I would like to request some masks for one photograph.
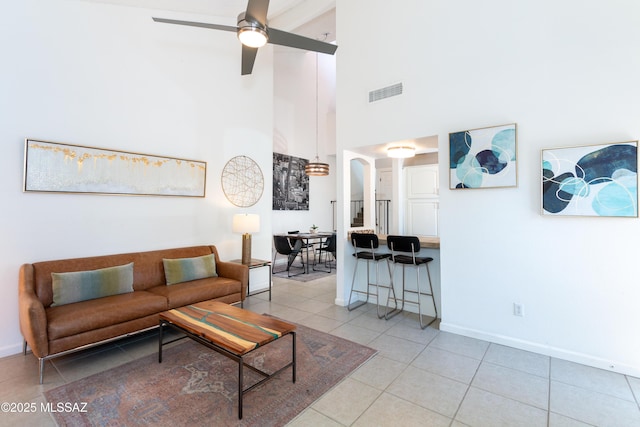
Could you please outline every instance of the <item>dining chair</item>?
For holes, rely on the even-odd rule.
[[[307,263],[310,263],[309,258],[309,250],[314,256],[314,264],[315,262],[314,244],[308,241],[307,239],[306,241],[298,239],[290,238],[290,243],[292,247],[296,244],[296,240],[302,242],[302,246],[301,248],[303,249],[302,254],[307,256]],[[291,231],[286,232],[291,235],[295,234],[299,234],[301,232],[298,230],[293,230]],[[311,265],[313,264],[308,264]]]
[[[284,236],[274,236],[274,245],[275,251],[273,262],[272,274],[276,274],[276,261],[278,254],[283,255],[287,257],[287,265],[286,269],[288,278],[305,272],[304,260],[302,256],[302,240],[294,240],[293,246],[291,245],[288,237]],[[299,255],[303,272],[292,275],[290,270],[295,260]],[[286,271],[283,270],[279,272]]]
[[[387,245],[391,252],[390,262],[394,265],[392,277],[392,287],[395,274],[396,266],[402,266],[402,296],[400,300],[402,304],[400,309],[394,313],[389,311],[384,315],[387,320],[403,310],[405,303],[417,304],[420,327],[424,329],[435,321],[438,316],[428,264],[434,259],[430,257],[419,256],[420,246],[420,242],[417,236],[409,236],[389,235],[387,238]],[[433,319],[427,323],[423,323],[422,305],[421,302],[423,296],[430,297],[432,302],[435,314]],[[416,288],[407,289],[405,279],[405,267],[415,268],[416,274]],[[426,273],[428,288],[428,292],[421,290],[420,270],[423,265]],[[411,299],[406,299],[408,294]]]
[[[334,232],[321,243],[316,249],[317,257],[314,257],[314,261],[313,268],[314,271],[326,271],[330,273],[332,270],[332,262],[336,262],[336,242],[337,236],[335,232]],[[323,254],[324,253],[324,269],[317,269],[316,266],[318,264],[322,264]],[[328,258],[330,254],[332,256],[332,260]],[[328,271],[324,270],[328,267]]]

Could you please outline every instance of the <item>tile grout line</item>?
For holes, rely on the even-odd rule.
[[[384,390],[379,390],[380,392],[378,396],[363,410],[349,426],[350,426],[356,423],[382,396],[386,391],[386,386]],[[357,370],[351,373],[347,378],[348,378],[361,384],[368,387],[374,388],[376,388],[372,386],[356,379],[357,378],[351,378],[351,377]],[[377,357],[378,353],[376,353]]]
[[[640,396],[637,396],[632,386],[628,375],[624,375],[626,381],[631,391],[631,393],[635,400],[639,410],[640,410]]]
[[[547,427],[550,427],[551,401],[551,392],[552,372],[551,374],[552,366],[552,359],[553,358],[549,357],[548,376],[548,398],[547,419]]]
[[[399,396],[388,390],[391,385],[409,368],[420,369],[412,364],[420,354],[425,351],[434,340],[439,335],[440,331],[436,329],[437,333],[426,344],[422,343],[416,343],[419,344],[424,344],[425,346],[412,360],[407,362],[408,363],[398,361],[393,359],[388,359],[396,362],[404,364],[405,366],[391,382],[382,389],[380,394],[356,419],[354,423],[381,397],[386,393],[411,405],[414,405],[449,419],[449,416],[434,409],[428,408]],[[352,377],[353,380],[365,385],[369,386],[369,385]],[[374,340],[383,335],[388,335],[385,333],[390,329],[378,335]],[[389,334],[390,337],[399,338]],[[378,353],[379,357],[384,357]],[[414,344],[415,342],[407,339]],[[453,418],[451,418],[451,423],[453,422]],[[439,375],[444,378],[446,377]],[[353,373],[349,376],[353,375]]]
[[[467,388],[452,418],[452,423],[455,421],[463,403],[467,396],[471,388],[473,382],[487,354],[489,349],[492,345],[494,344],[490,343],[485,350],[479,364],[476,368],[474,374],[467,385]]]
[[[442,413],[437,410],[425,407],[417,403],[408,400],[388,390],[388,389],[407,369],[411,367],[415,369],[421,369],[411,365],[411,362],[409,362],[396,377],[393,381],[386,386],[381,395],[386,393],[409,404],[417,406],[426,410],[442,416],[446,418],[450,418],[452,424],[455,420],[454,418]],[[443,378],[447,378],[446,377],[439,375]],[[402,362],[395,361],[399,363],[404,363]],[[425,349],[429,346],[427,345]]]

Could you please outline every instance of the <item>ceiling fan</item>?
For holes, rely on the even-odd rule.
[[[337,45],[332,44],[272,28],[267,26],[267,12],[270,0],[249,0],[246,11],[239,14],[237,26],[231,26],[160,18],[152,17],[155,22],[183,25],[235,32],[242,44],[242,56],[241,75],[251,74],[257,53],[258,48],[267,43],[296,48],[333,55],[337,49]]]

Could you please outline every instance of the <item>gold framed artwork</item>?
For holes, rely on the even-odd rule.
[[[25,144],[23,191],[31,192],[130,195],[181,196],[188,197],[206,197],[206,162],[184,159],[151,155],[54,142],[26,139]]]

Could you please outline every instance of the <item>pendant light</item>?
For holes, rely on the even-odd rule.
[[[313,162],[309,162],[305,167],[305,174],[309,176],[325,176],[329,175],[329,164],[320,162],[318,154],[318,52],[315,55],[316,79],[316,145],[316,156]],[[327,34],[325,34],[326,39]]]

